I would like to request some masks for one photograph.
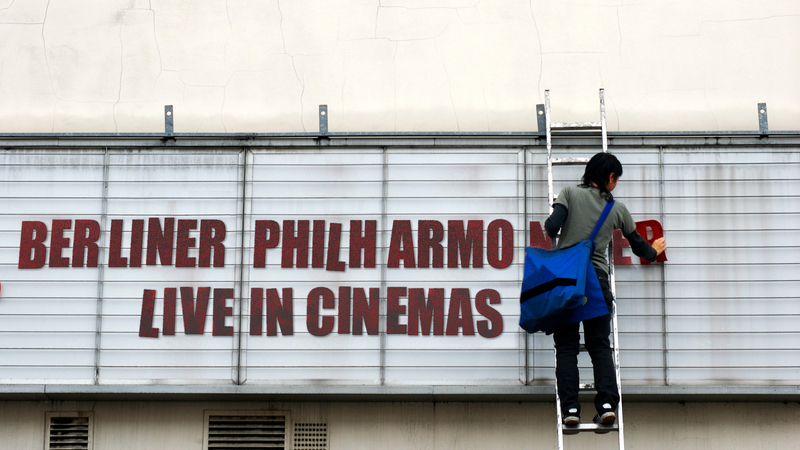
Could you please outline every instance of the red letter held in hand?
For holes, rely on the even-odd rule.
[[[650,245],[657,239],[663,237],[663,227],[657,220],[647,220],[646,221],[636,222],[636,230]],[[657,257],[656,262],[665,262],[667,259],[665,252]],[[650,262],[640,257],[641,264],[645,265],[650,264]],[[648,236],[648,231],[652,232],[652,237]]]
[[[47,237],[47,227],[43,222],[35,221],[23,221],[22,226],[20,240],[20,251],[19,255],[18,268],[23,269],[32,269],[44,267],[46,256],[46,246],[43,244]],[[30,255],[33,250],[33,256]]]

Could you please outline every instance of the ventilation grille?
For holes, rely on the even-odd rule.
[[[211,415],[208,421],[208,450],[247,450],[270,449],[286,449],[286,420],[284,416],[274,415],[255,415],[229,416]]]
[[[328,450],[328,439],[327,424],[323,423],[296,423],[294,426],[294,450]]]
[[[90,432],[89,428],[90,424],[89,417],[50,417],[49,430],[48,450],[90,450]]]

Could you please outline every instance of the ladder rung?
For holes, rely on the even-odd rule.
[[[590,129],[601,129],[602,124],[599,122],[570,122],[566,123],[551,123],[551,129],[567,129],[571,130]]]
[[[576,158],[552,158],[550,162],[554,165],[572,165],[585,164],[589,162],[591,158],[580,157]]]
[[[575,434],[583,432],[587,432],[606,433],[619,430],[618,424],[616,423],[609,425],[603,425],[592,423],[582,423],[577,426],[572,426],[562,425],[562,429],[564,434]]]
[[[593,383],[580,383],[579,386],[579,391],[595,391],[595,384]]]

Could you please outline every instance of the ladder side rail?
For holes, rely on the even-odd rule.
[[[550,213],[552,214],[554,202],[553,165],[552,156],[552,146],[550,106],[550,95],[549,90],[545,90],[545,119],[547,160],[548,194],[548,202],[550,209]],[[563,420],[560,402],[560,398],[558,392],[558,382],[556,376],[554,386],[556,397],[556,418],[557,440],[558,450],[564,450]],[[554,347],[554,354],[555,366],[557,369],[557,355]],[[555,248],[555,238],[553,238],[553,248]]]
[[[604,89],[601,88],[599,92],[600,103],[601,123],[601,130],[602,138],[601,136],[603,150],[604,154],[608,152],[607,131],[606,112],[605,108],[604,93]]]

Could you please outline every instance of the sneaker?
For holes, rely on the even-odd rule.
[[[578,434],[578,429],[577,429],[581,422],[579,414],[577,408],[571,408],[567,413],[563,421],[564,425],[568,428],[574,428],[574,430],[568,429],[563,430],[564,434]]]
[[[564,418],[564,424],[567,426],[577,426],[579,425],[581,421],[579,416],[571,415],[569,415]]]
[[[594,417],[593,420],[594,423],[602,426],[610,426],[614,424],[616,420],[616,415],[614,411],[607,411],[602,414],[599,414]],[[599,434],[604,434],[609,432],[610,430],[601,430],[594,431]]]

